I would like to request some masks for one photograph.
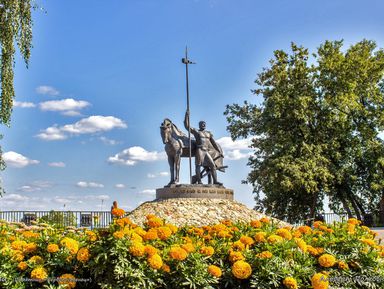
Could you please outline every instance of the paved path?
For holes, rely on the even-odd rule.
[[[376,232],[377,233],[379,234],[376,237],[377,240],[382,239],[382,243],[384,244],[384,228],[373,228],[372,230]]]

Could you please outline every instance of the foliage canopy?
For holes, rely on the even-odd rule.
[[[364,40],[343,51],[343,41],[325,41],[310,58],[309,50],[291,43],[291,54],[281,50],[275,51],[269,67],[262,69],[255,82],[258,86],[253,93],[264,98],[261,105],[252,104],[246,101],[242,105],[236,104],[228,105],[225,112],[229,124],[227,128],[233,139],[251,136],[254,153],[250,158],[248,165],[252,168],[246,181],[253,184],[257,209],[263,210],[277,217],[295,221],[312,217],[321,210],[325,195],[330,199],[330,208],[336,211],[343,209],[350,214],[360,218],[368,211],[376,210],[384,188],[384,142],[379,136],[384,124],[384,50],[376,48],[375,42]]]

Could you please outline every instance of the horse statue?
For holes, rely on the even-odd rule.
[[[170,181],[168,185],[175,184],[179,182],[179,174],[181,157],[189,157],[189,150],[190,150],[188,137],[174,124],[172,122],[170,119],[166,118],[161,124],[160,128],[160,132],[162,140],[165,145],[165,150],[168,158],[168,162],[170,167]],[[224,172],[227,166],[223,166],[223,157],[211,146],[208,151],[215,163],[217,170]],[[212,183],[212,179],[208,167],[204,167],[201,173],[201,177],[208,176],[208,183]],[[196,143],[193,138],[191,141],[191,156],[194,157],[196,152]],[[192,184],[197,182],[196,176],[192,176]]]

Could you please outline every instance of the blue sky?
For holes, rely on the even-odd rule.
[[[4,136],[1,144],[8,167],[1,175],[6,194],[0,201],[0,210],[42,209],[100,210],[109,208],[114,199],[125,209],[130,210],[145,201],[154,200],[154,190],[168,183],[169,175],[159,131],[160,122],[167,116],[181,128],[186,107],[185,84],[185,68],[181,62],[186,44],[189,48],[189,57],[198,63],[190,67],[191,122],[195,127],[202,118],[226,152],[225,164],[229,166],[227,172],[218,176],[225,186],[235,190],[235,199],[250,207],[254,205],[251,187],[240,183],[248,175],[246,140],[233,143],[229,138],[223,113],[226,104],[242,103],[245,99],[256,103],[262,101],[249,91],[255,87],[254,81],[258,73],[265,67],[276,49],[289,49],[291,40],[314,51],[325,40],[344,40],[346,46],[366,38],[376,41],[379,47],[384,47],[383,1],[331,0],[320,1],[294,0],[289,1],[223,0],[118,0],[110,1],[88,0],[37,1],[47,12],[35,11],[33,48],[29,68],[25,68],[19,55],[16,60],[15,75],[16,102],[10,128],[2,127],[0,131]],[[182,161],[182,182],[188,182],[188,159]]]

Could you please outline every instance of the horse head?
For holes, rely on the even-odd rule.
[[[163,143],[166,144],[170,141],[172,130],[172,122],[167,117],[161,124],[160,128],[160,132],[162,139]]]

